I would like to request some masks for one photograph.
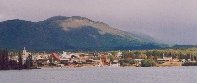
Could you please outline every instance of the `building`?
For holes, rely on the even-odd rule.
[[[161,58],[159,58],[157,59],[158,63],[172,62],[173,60],[173,58],[171,57],[165,57],[163,53],[163,57]]]
[[[118,60],[114,60],[114,61],[110,63],[110,66],[113,67],[120,67],[120,64]]]
[[[28,56],[32,54],[29,52],[28,53],[25,47],[24,48],[22,52],[23,63],[22,61],[23,65],[25,63]]]

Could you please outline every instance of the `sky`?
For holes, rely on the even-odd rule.
[[[37,22],[37,21],[41,21],[53,16],[79,16],[86,17],[95,21],[99,21],[104,22],[118,29],[130,32],[138,32],[146,34],[152,36],[152,37],[167,43],[177,44],[192,45],[197,45],[197,6],[197,0],[0,0],[0,21],[4,21],[14,19],[19,19]]]

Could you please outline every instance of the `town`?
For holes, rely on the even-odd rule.
[[[197,50],[196,48],[182,49],[175,49],[155,50],[136,50],[118,51],[98,52],[68,52],[64,51],[60,52],[33,52],[27,51],[27,50],[24,46],[24,48],[21,52],[17,52],[5,50],[0,50],[0,68],[1,70],[12,69],[39,69],[43,67],[47,67],[52,68],[57,67],[61,68],[80,67],[158,67],[183,66],[196,66],[197,64]]]

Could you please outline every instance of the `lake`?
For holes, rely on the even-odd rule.
[[[16,70],[0,71],[0,83],[196,83],[197,81],[197,67],[147,67],[149,68],[135,67],[100,67],[102,68],[97,67],[87,68],[88,67],[80,68],[46,68],[31,70]]]

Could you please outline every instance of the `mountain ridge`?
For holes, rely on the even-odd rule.
[[[19,48],[26,47],[35,50],[47,49],[51,50],[55,49],[66,50],[116,50],[137,49],[151,49],[164,47],[158,43],[148,40],[138,37],[131,33],[125,31],[119,30],[109,26],[109,25],[102,22],[94,21],[84,17],[76,16],[71,17],[59,16],[54,16],[43,21],[35,22],[20,20],[19,19],[0,22],[0,48],[21,49]]]

